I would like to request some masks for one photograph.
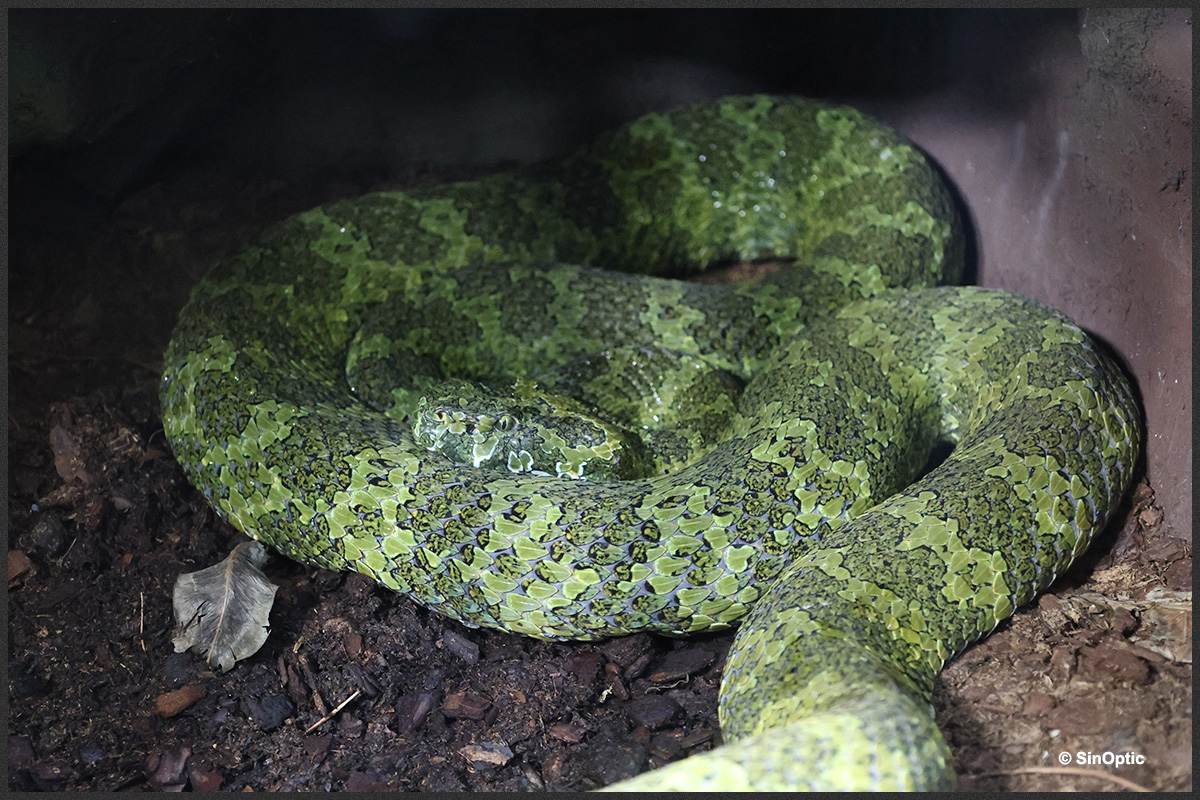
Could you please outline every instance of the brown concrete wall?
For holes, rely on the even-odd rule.
[[[979,249],[978,283],[1030,295],[1054,305],[1109,342],[1124,359],[1139,383],[1147,419],[1147,474],[1165,514],[1165,532],[1184,539],[1192,536],[1192,134],[1191,10],[1081,9],[1077,22],[1042,32],[1015,61],[1006,86],[968,86],[880,113],[929,151],[951,175],[970,207]],[[1021,92],[1023,101],[998,112],[988,93]]]

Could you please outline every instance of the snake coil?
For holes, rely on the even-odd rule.
[[[928,707],[933,678],[943,664],[1055,579],[1099,532],[1129,484],[1141,436],[1136,403],[1122,374],[1079,327],[1040,303],[998,291],[946,287],[962,270],[963,235],[947,190],[924,156],[895,133],[855,111],[798,98],[731,97],[639,119],[560,161],[479,180],[335,202],[285,220],[201,280],[183,311],[165,357],[161,393],[164,429],[189,478],[232,525],[297,560],[335,570],[356,570],[450,618],[542,638],[591,639],[645,630],[676,634],[741,625],[725,669],[719,709],[727,745],[625,783],[622,788],[932,788],[952,786],[953,769]],[[754,280],[714,286],[671,279],[713,264],[769,257],[787,264]],[[912,482],[937,442],[956,445],[944,464]]]

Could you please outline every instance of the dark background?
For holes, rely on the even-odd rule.
[[[862,102],[896,102],[960,85],[973,86],[974,114],[1009,113],[1029,95],[1010,77],[1027,37],[1076,15],[1073,10],[822,10],[588,11],[454,10],[226,11],[14,10],[10,16],[10,156],[13,242],[50,231],[87,232],[127,196],[152,182],[172,180],[187,172],[232,170],[244,175],[289,177],[327,169],[349,174],[377,172],[404,161],[474,164],[537,160],[569,149],[603,129],[645,112],[734,91],[794,93]]]

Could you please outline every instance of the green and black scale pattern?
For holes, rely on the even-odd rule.
[[[162,394],[164,429],[189,477],[231,524],[293,558],[334,570],[354,569],[456,620],[544,638],[594,639],[643,630],[680,634],[741,624],[721,689],[725,747],[634,780],[631,788],[927,788],[952,783],[949,755],[928,711],[932,679],[943,663],[1032,597],[1084,551],[1126,489],[1141,441],[1138,410],[1123,376],[1076,325],[1042,304],[1002,292],[934,286],[959,277],[964,243],[948,193],[924,157],[900,137],[855,111],[796,99],[734,97],[639,119],[559,162],[476,181],[339,201],[286,220],[204,278],[185,307],[165,358]],[[718,263],[769,257],[790,263],[765,277],[726,286],[667,279]],[[941,440],[958,445],[943,465],[911,485],[931,448]]]

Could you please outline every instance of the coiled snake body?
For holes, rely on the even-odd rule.
[[[544,638],[594,639],[643,630],[678,634],[741,624],[724,672],[720,709],[726,746],[634,780],[632,788],[933,788],[952,782],[949,754],[928,710],[932,681],[942,664],[1041,590],[1090,544],[1127,487],[1141,438],[1137,409],[1124,377],[1076,325],[1040,303],[997,291],[934,286],[959,275],[962,233],[945,188],[924,157],[897,135],[855,111],[799,99],[733,97],[639,119],[559,162],[475,181],[335,202],[284,221],[202,280],[184,309],[166,355],[161,395],[165,431],[190,479],[230,523],[292,558],[331,569],[354,569],[456,620]],[[736,284],[708,285],[598,269],[676,276],[711,264],[767,257],[788,262],[772,273]],[[939,440],[957,445],[943,464],[911,483]]]

